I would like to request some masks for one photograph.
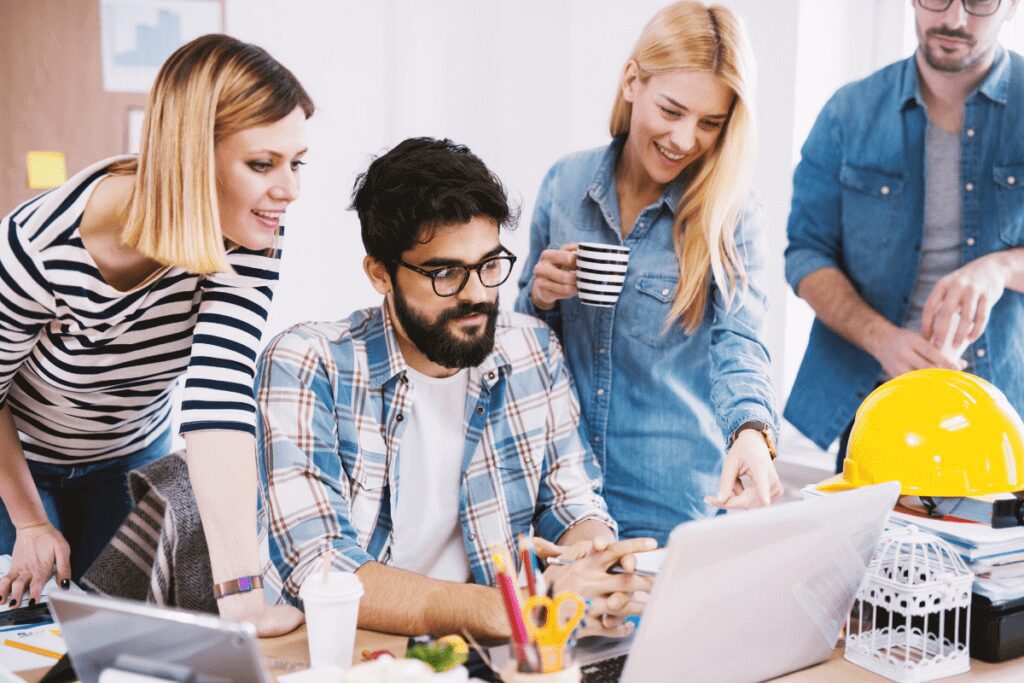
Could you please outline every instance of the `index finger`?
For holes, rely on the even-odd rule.
[[[724,460],[719,483],[717,500],[721,502],[727,499],[730,495],[734,482],[738,479],[739,465],[736,457],[731,458],[727,456]]]
[[[542,254],[551,263],[557,267],[570,270],[575,268],[576,256],[575,250],[569,251],[564,249],[548,249]]]
[[[768,506],[771,502],[771,491],[772,485],[771,478],[765,467],[774,468],[771,462],[759,464],[749,468],[747,473],[753,481],[757,496],[763,506]]]
[[[941,306],[944,296],[945,284],[941,279],[932,290],[928,297],[922,310],[921,319],[921,333],[924,338],[930,339],[934,334],[933,324],[937,311]]]
[[[601,562],[608,568],[620,562],[623,557],[634,553],[648,551],[657,548],[657,541],[652,538],[635,538],[615,542],[608,546],[600,555]]]

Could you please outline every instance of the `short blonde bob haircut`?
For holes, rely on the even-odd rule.
[[[684,171],[685,190],[677,209],[674,242],[680,268],[680,279],[668,320],[679,320],[686,331],[692,333],[699,327],[705,315],[709,292],[709,278],[713,276],[728,305],[732,305],[739,283],[746,292],[747,278],[734,239],[738,219],[747,196],[749,181],[755,164],[757,143],[752,104],[755,81],[755,64],[747,35],[737,17],[725,7],[684,0],[663,8],[646,25],[630,57],[637,65],[641,80],[657,74],[682,70],[708,72],[718,76],[734,95],[729,114],[714,148]],[[623,98],[620,86],[612,111],[609,130],[613,136],[629,134],[632,105]]]
[[[225,35],[213,34],[200,37],[176,50],[163,65],[149,94],[142,126],[139,158],[117,163],[110,169],[113,174],[135,174],[134,188],[127,209],[122,241],[157,262],[200,274],[231,272],[219,218],[214,152],[216,143],[226,135],[251,127],[277,122],[300,106],[308,119],[314,112],[313,102],[294,75],[262,49]]]

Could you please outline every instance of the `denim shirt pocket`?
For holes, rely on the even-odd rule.
[[[637,294],[633,314],[632,336],[643,343],[654,348],[666,348],[676,344],[685,333],[679,328],[678,322],[673,322],[665,327],[678,284],[678,274],[645,273],[636,280]]]
[[[1024,164],[993,166],[993,176],[996,187],[996,209],[1000,237],[1009,247],[1017,247],[1024,244]]]
[[[890,244],[896,227],[902,223],[901,208],[905,180],[901,174],[864,168],[843,164],[840,171],[840,179],[842,205],[843,253],[850,272],[869,282],[882,274],[877,270],[886,268],[884,259],[879,258],[879,248]]]

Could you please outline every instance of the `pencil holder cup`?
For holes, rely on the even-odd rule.
[[[557,672],[545,673],[526,673],[517,671],[515,662],[511,662],[500,674],[501,681],[505,683],[579,683],[581,679],[581,671],[578,665],[571,666]]]

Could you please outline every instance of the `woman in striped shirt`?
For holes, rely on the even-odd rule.
[[[170,452],[172,403],[179,378],[184,378],[180,418],[189,471],[209,545],[215,584],[260,574],[256,538],[256,480],[252,380],[256,355],[278,273],[282,215],[298,193],[298,172],[305,149],[305,123],[314,106],[295,76],[261,49],[222,35],[208,35],[181,47],[163,66],[149,95],[139,157],[108,159],[87,168],[56,189],[28,201],[0,221],[0,504],[0,554],[13,553],[13,568],[0,582],[0,598],[16,605],[26,595],[34,602],[55,568],[60,583],[79,577],[105,546],[130,508],[125,473]],[[252,619],[263,634],[288,631],[302,620],[296,609],[264,606],[262,592],[255,590],[220,600],[222,616]]]

